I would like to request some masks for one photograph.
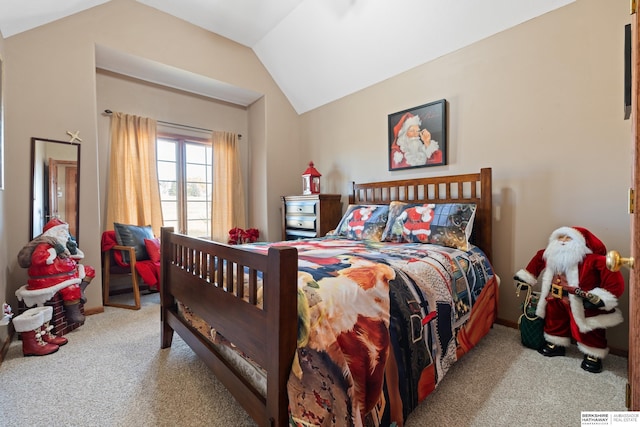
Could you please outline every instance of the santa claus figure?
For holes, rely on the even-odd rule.
[[[371,218],[371,215],[375,208],[371,206],[366,206],[356,209],[348,215],[347,231],[352,233],[358,238],[362,238],[364,230],[364,226],[367,220]]]
[[[42,305],[58,291],[61,295],[65,309],[65,315],[69,323],[84,322],[84,316],[80,309],[80,302],[86,302],[84,295],[84,290],[95,276],[95,270],[91,267],[82,265],[78,261],[84,258],[83,252],[79,249],[75,240],[70,234],[68,225],[58,219],[53,219],[46,224],[42,234],[27,244],[18,255],[18,262],[21,267],[28,269],[28,279],[27,284],[16,291],[18,298],[25,301],[26,306],[31,306],[35,304]]]
[[[433,209],[435,205],[430,204],[428,205],[424,205],[411,207],[403,211],[398,218],[403,221],[403,233],[408,236],[413,236],[419,241],[426,242],[431,234],[431,223],[434,217],[434,213]]]
[[[525,268],[516,273],[515,279],[533,286],[540,275],[541,289],[540,300],[536,309],[536,315],[544,319],[544,332],[545,344],[539,351],[542,355],[550,357],[565,355],[566,347],[570,345],[572,337],[577,343],[578,348],[584,355],[581,368],[589,372],[597,373],[602,371],[602,360],[608,353],[605,329],[621,323],[624,319],[618,307],[618,300],[624,289],[624,281],[620,272],[612,272],[606,268],[606,247],[598,238],[589,231],[580,227],[560,227],[551,234],[547,248],[538,252]]]
[[[431,133],[426,129],[420,129],[421,123],[420,117],[407,112],[401,118],[398,123],[394,128],[394,135],[395,139],[391,147],[391,160],[393,168],[403,168],[423,165],[428,164],[438,164],[442,162],[442,152],[437,141],[431,139]]]

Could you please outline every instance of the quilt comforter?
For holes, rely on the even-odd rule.
[[[413,408],[437,387],[453,363],[478,342],[488,331],[495,317],[497,304],[497,279],[489,262],[480,249],[472,247],[467,251],[429,244],[366,242],[339,238],[323,238],[268,244],[244,245],[251,250],[266,251],[271,244],[297,247],[299,257],[298,290],[298,348],[288,383],[288,390],[291,424],[298,426],[385,426],[402,425]]]

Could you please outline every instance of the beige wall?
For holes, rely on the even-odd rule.
[[[135,99],[109,99],[98,89],[104,82],[94,71],[94,43],[202,74],[266,94],[247,110],[248,163],[247,189],[251,202],[250,223],[259,227],[269,241],[279,237],[279,196],[300,192],[300,174],[311,159],[323,175],[323,191],[348,194],[350,180],[362,182],[474,171],[487,166],[494,168],[494,265],[502,279],[500,317],[515,323],[519,308],[511,278],[516,270],[525,266],[537,249],[544,247],[551,231],[560,225],[581,225],[591,229],[610,247],[626,251],[629,245],[629,217],[626,213],[626,196],[630,173],[630,122],[622,120],[623,26],[630,21],[627,0],[582,0],[298,117],[250,50],[130,0],[115,0],[107,4],[5,40],[4,46],[8,84],[6,99],[8,185],[0,200],[11,200],[11,209],[6,208],[0,221],[0,236],[8,243],[6,256],[0,256],[8,282],[6,294],[11,295],[24,276],[15,263],[15,255],[26,241],[28,226],[29,137],[35,136],[66,140],[66,130],[79,130],[82,137],[81,247],[87,255],[87,263],[99,264],[100,218],[104,204],[104,117],[99,114],[103,108],[135,107]],[[449,102],[449,166],[392,172],[387,171],[387,114],[443,98]],[[611,346],[627,349],[627,323],[609,330]],[[100,304],[99,287],[94,285],[89,305]],[[627,292],[621,302],[627,319]],[[183,120],[167,116],[166,121]],[[383,53],[393,60],[393,52]]]
[[[623,119],[623,29],[630,20],[627,0],[581,0],[570,5],[426,64],[302,116],[302,139],[308,143],[311,156],[324,176],[323,187],[326,191],[348,193],[350,180],[363,182],[475,171],[482,167],[493,167],[494,227],[494,265],[501,278],[499,317],[512,322],[517,320],[520,301],[516,299],[512,279],[514,273],[525,266],[538,249],[545,247],[550,232],[562,225],[583,225],[597,234],[608,246],[627,253],[629,246],[629,217],[627,213],[626,196],[629,185],[631,141],[630,122]],[[442,98],[447,99],[449,106],[449,162],[448,166],[388,172],[387,115]],[[628,323],[609,330],[610,344],[617,348],[627,348]],[[627,319],[628,292],[621,301]]]
[[[261,188],[252,191],[265,192],[260,204],[251,203],[250,217],[259,219],[257,225],[265,238],[280,236],[279,197],[297,188],[298,168],[289,171],[281,167],[281,157],[271,152],[282,153],[287,146],[287,160],[301,164],[297,115],[251,50],[132,0],[114,0],[106,4],[9,38],[5,42],[7,90],[6,101],[7,164],[8,183],[5,193],[12,206],[0,222],[12,225],[6,232],[9,253],[5,256],[8,283],[5,292],[8,299],[15,301],[13,293],[26,279],[26,272],[17,265],[16,254],[28,240],[30,138],[34,136],[68,141],[67,130],[78,131],[83,139],[81,155],[81,179],[80,246],[85,254],[85,263],[96,267],[100,277],[100,240],[106,166],[102,109],[98,107],[95,62],[95,44],[196,73],[265,95],[244,114],[256,120],[255,124],[237,122],[240,129],[247,128],[242,141],[251,144],[255,132],[257,146],[268,155],[259,157],[246,154],[251,161],[247,172],[279,170],[277,176],[268,175],[258,178]],[[207,128],[217,123],[203,124],[204,119],[194,111],[178,111],[157,104],[152,111],[148,103],[132,99],[108,99],[101,91],[101,102],[109,102],[108,109],[128,108],[168,114],[157,118],[168,121],[183,122],[187,116],[196,118],[199,123],[186,123]],[[88,309],[102,306],[101,284],[99,278],[87,289]]]

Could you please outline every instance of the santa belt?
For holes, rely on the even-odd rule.
[[[565,296],[572,295],[576,295],[582,298],[591,300],[590,299],[594,298],[598,299],[597,297],[589,292],[587,292],[578,287],[563,286],[558,284],[551,284],[551,293],[553,297],[557,298],[561,298]]]
[[[40,276],[29,276],[29,278],[33,280],[36,279],[55,278],[59,277],[74,276],[77,274],[77,270],[73,270],[73,271],[57,273],[55,274],[51,274]]]
[[[556,284],[552,284],[551,287],[551,293],[553,297],[557,298],[561,298],[570,294],[570,292],[561,285]]]

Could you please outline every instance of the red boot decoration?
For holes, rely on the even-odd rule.
[[[43,314],[43,320],[44,322],[40,330],[43,341],[60,346],[65,345],[69,341],[64,337],[55,335],[52,333],[53,327],[50,323],[52,319],[53,313],[53,307],[49,306],[44,306],[42,307],[35,307],[34,310],[40,310]]]
[[[13,323],[16,331],[20,333],[22,341],[23,356],[41,356],[53,353],[59,349],[58,345],[45,342],[42,338],[41,330],[43,323],[43,314],[40,310],[34,309],[30,309],[13,319]]]

